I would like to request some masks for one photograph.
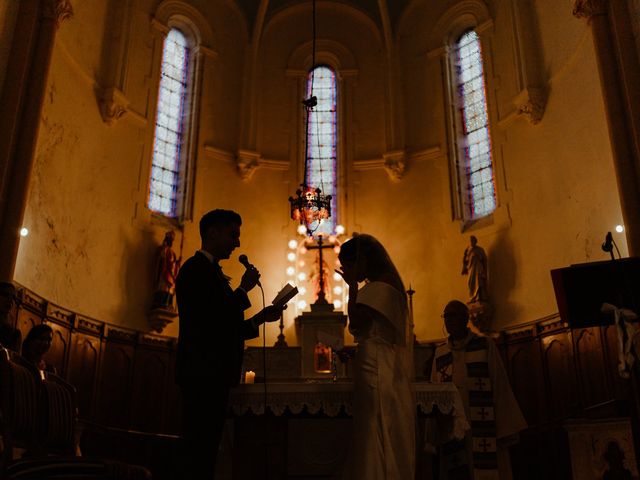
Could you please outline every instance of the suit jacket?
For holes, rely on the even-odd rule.
[[[180,385],[196,384],[212,380],[214,385],[234,386],[239,383],[244,347],[244,340],[257,337],[260,331],[251,322],[244,320],[244,311],[251,305],[246,293],[240,289],[233,291],[219,266],[213,263],[201,252],[197,252],[194,256],[188,259],[179,271],[176,281],[176,293],[179,315],[179,334],[176,367],[176,382]]]

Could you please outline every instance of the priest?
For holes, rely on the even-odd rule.
[[[436,349],[431,375],[432,382],[453,382],[460,392],[471,429],[462,441],[448,440],[440,446],[440,479],[487,480],[510,480],[512,476],[508,447],[518,441],[518,433],[526,428],[526,423],[511,389],[505,369],[496,346],[492,339],[477,334],[468,329],[469,315],[467,305],[455,299],[446,305],[443,315],[446,329],[449,335],[448,342]]]

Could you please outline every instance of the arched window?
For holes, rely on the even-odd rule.
[[[463,34],[455,44],[452,61],[454,66],[454,100],[457,112],[456,123],[458,153],[457,160],[459,189],[461,198],[463,220],[472,220],[492,214],[496,207],[496,198],[487,103],[486,97],[481,44],[477,32],[470,30]]]
[[[191,82],[190,76],[190,51],[187,39],[179,29],[172,28],[164,40],[160,83],[159,88],[155,128],[153,156],[151,172],[148,205],[150,210],[172,218],[180,217],[183,203],[185,164],[184,146],[188,127],[187,99]]]
[[[337,86],[335,70],[327,66],[322,65],[316,67],[309,72],[307,79],[307,98],[313,95],[317,96],[317,105],[312,111],[309,119],[308,142],[307,175],[306,182],[309,186],[318,187],[327,195],[332,195],[331,206],[332,213],[330,218],[321,225],[315,232],[327,235],[334,234],[338,216],[337,187],[338,180],[337,167],[337,140],[338,136],[337,113]]]

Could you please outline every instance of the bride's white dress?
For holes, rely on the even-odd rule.
[[[413,480],[415,468],[415,405],[411,388],[411,380],[413,376],[412,353],[413,335],[403,294],[388,284],[381,282],[370,282],[358,291],[357,303],[365,305],[374,311],[370,322],[364,327],[353,333],[358,344],[354,370],[353,451],[347,469],[347,476],[354,480]]]

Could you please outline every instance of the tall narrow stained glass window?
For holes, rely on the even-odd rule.
[[[309,118],[308,141],[307,175],[306,182],[309,186],[319,187],[323,193],[332,196],[331,205],[331,217],[323,222],[315,233],[329,235],[334,233],[338,215],[337,202],[337,140],[338,136],[337,123],[337,89],[336,76],[334,70],[327,66],[322,65],[316,67],[309,72],[307,80],[307,98],[314,94],[317,98],[317,106],[312,110]]]
[[[472,30],[463,34],[456,43],[454,56],[455,66],[455,94],[457,98],[458,122],[457,120],[459,149],[458,165],[460,186],[465,219],[475,219],[491,214],[496,208],[495,186],[492,163],[491,145],[483,66],[481,43],[477,33]]]
[[[176,28],[170,30],[164,42],[156,118],[153,155],[148,205],[149,209],[170,217],[179,217],[179,209],[183,166],[182,150],[186,129],[186,104],[189,81],[189,49],[186,37]]]

